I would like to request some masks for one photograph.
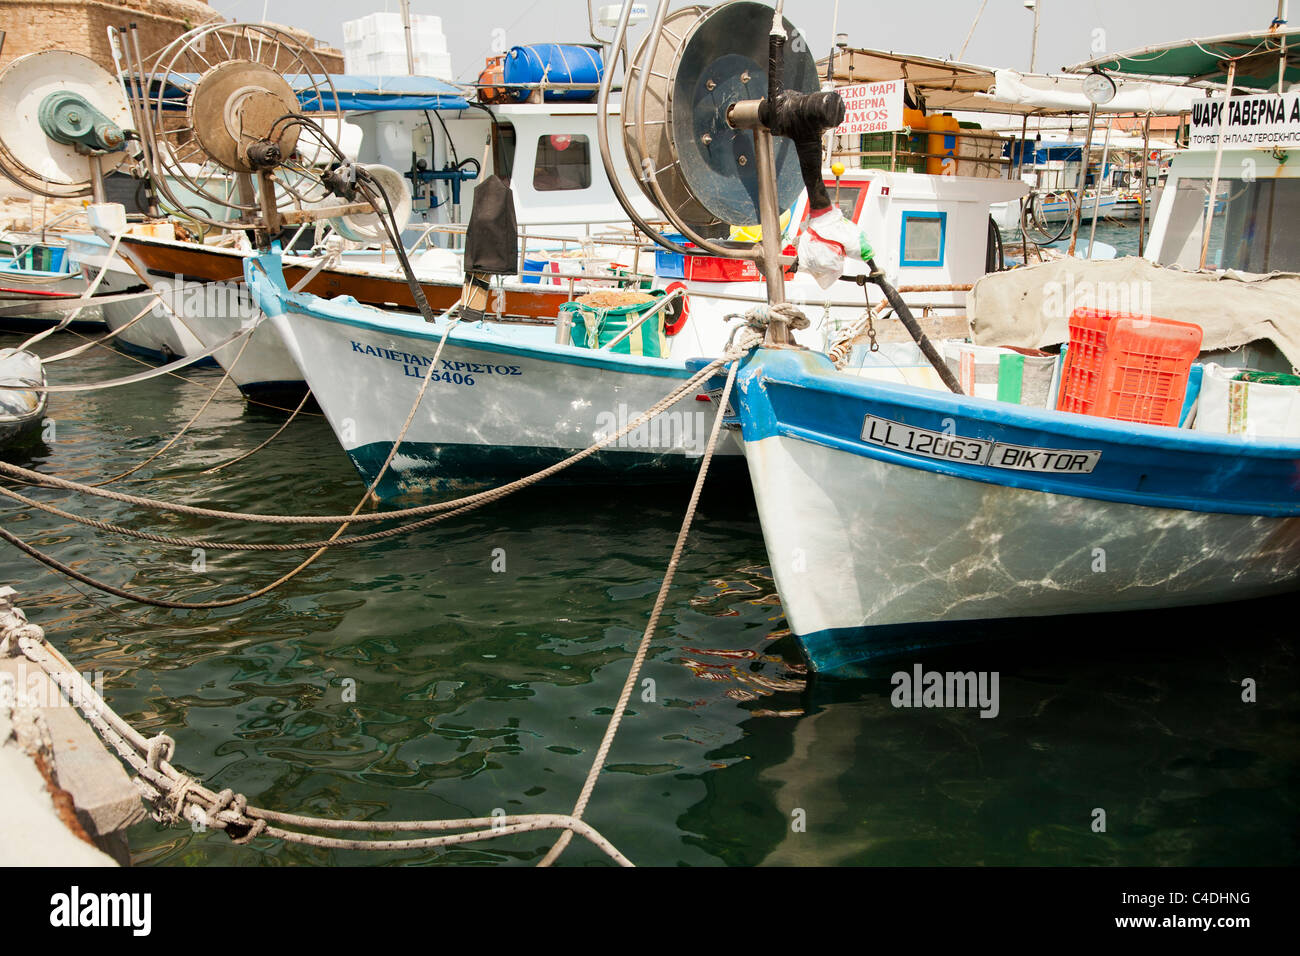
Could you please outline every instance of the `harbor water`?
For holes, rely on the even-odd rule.
[[[1198,609],[953,627],[990,640],[883,662],[844,680],[808,674],[786,630],[749,492],[733,482],[709,487],[648,661],[585,818],[637,864],[1080,865],[1293,865],[1300,862],[1300,680],[1289,599]],[[241,606],[213,611],[169,611],[133,605],[66,580],[7,547],[0,551],[0,580],[18,587],[20,603],[80,670],[102,673],[107,701],[147,735],[164,731],[177,741],[175,764],[215,789],[231,788],[268,809],[356,819],[413,819],[570,811],[589,767],[656,594],[690,491],[689,487],[535,488],[462,518],[377,544],[332,550],[287,586]],[[355,506],[363,486],[321,417],[303,414],[267,449],[208,476],[197,473],[252,449],[284,422],[284,412],[250,405],[227,387],[173,450],[113,488],[238,511],[339,514]],[[10,460],[79,481],[102,481],[138,464],[183,427],[221,377],[217,370],[193,370],[118,389],[52,396],[45,441]],[[270,582],[306,555],[203,553],[109,536],[5,501],[4,526],[83,573],[156,596],[195,601],[239,595]],[[235,847],[224,834],[143,822],[130,831],[134,864],[519,864],[537,862],[554,837],[539,832],[439,851],[371,853],[314,849],[266,839]],[[894,707],[894,673],[923,670],[997,673],[997,716],[972,708]],[[230,528],[44,489],[30,494],[93,517],[170,534],[262,542],[284,539],[270,526]],[[140,371],[138,361],[98,348],[49,369],[52,381],[89,382]],[[576,840],[564,863],[607,865],[608,859]],[[62,332],[37,347],[48,356],[82,341]]]

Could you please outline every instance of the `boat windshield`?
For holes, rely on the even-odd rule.
[[[1206,262],[1207,268],[1231,269],[1255,273],[1275,271],[1300,271],[1300,243],[1296,242],[1295,223],[1300,220],[1300,179],[1221,179],[1218,188]],[[1195,269],[1199,263],[1207,198],[1210,190],[1210,178],[1178,178],[1165,241],[1159,257],[1160,264]]]

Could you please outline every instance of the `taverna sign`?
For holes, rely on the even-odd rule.
[[[903,128],[903,85],[900,80],[843,86],[836,89],[845,103],[845,120],[835,131],[835,135],[858,135],[899,130]]]
[[[1250,95],[1231,98],[1227,103],[1226,124],[1223,129],[1224,148],[1241,147],[1300,147],[1300,93]],[[1217,148],[1221,125],[1225,119],[1224,101],[1207,99],[1193,105],[1189,142],[1191,148]]]

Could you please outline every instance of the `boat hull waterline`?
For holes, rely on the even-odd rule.
[[[685,362],[620,354],[555,344],[553,328],[486,323],[453,327],[433,372],[428,369],[447,325],[427,323],[341,298],[326,301],[305,293],[290,293],[270,256],[249,260],[248,284],[274,324],[344,449],[367,482],[373,481],[399,434],[427,373],[430,386],[377,493],[379,497],[453,493],[527,475],[567,457],[620,430],[692,376]],[[708,438],[713,408],[702,393],[685,397],[663,413],[565,473],[560,480],[595,483],[672,480],[695,473]],[[730,437],[716,451],[740,464],[738,443]]]
[[[950,623],[1207,604],[1294,591],[1300,582],[1300,444],[1211,437],[1183,430],[1138,426],[854,379],[813,354],[764,351],[748,360],[737,381],[737,400],[745,454],[773,573],[790,625],[817,671],[832,671],[852,663],[960,639]]]

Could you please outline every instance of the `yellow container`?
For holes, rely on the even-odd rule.
[[[931,131],[928,136],[928,153],[933,154],[927,159],[926,172],[933,175],[956,175],[956,157],[959,139],[955,134],[960,128],[959,122],[949,113],[930,115],[927,119],[927,128]]]

